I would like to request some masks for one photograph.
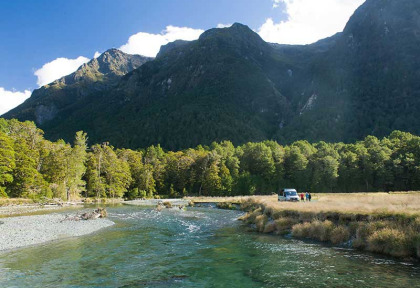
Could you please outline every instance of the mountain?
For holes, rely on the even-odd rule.
[[[300,139],[312,141],[354,141],[368,135],[383,136],[396,129],[420,134],[420,80],[420,2],[409,0],[367,0],[352,16],[343,32],[309,45],[282,45],[266,43],[254,32],[246,26],[238,23],[228,28],[212,29],[204,32],[197,41],[177,41],[162,47],[157,57],[109,84],[96,89],[97,82],[82,85],[86,93],[71,105],[63,105],[52,120],[37,121],[51,139],[64,138],[69,141],[77,130],[87,131],[91,142],[109,141],[117,146],[136,148],[159,143],[167,149],[185,148],[227,139],[237,144],[268,139],[274,139],[284,143]],[[5,115],[7,118],[16,117],[20,120],[32,119],[25,114],[25,109],[36,109],[38,101],[49,108],[47,98],[44,93],[38,100],[35,93],[28,101]],[[57,101],[74,97],[64,89],[47,88]]]
[[[49,121],[53,120],[57,117],[62,117],[61,113],[70,107],[75,106],[88,95],[111,89],[122,76],[153,59],[137,55],[130,55],[116,49],[109,49],[98,57],[81,66],[73,73],[33,91],[31,97],[21,105],[5,114],[4,118],[15,118],[34,121],[40,126]]]
[[[420,104],[420,2],[405,0],[400,1],[386,0],[365,1],[367,2],[358,9],[347,25],[341,38],[341,45],[346,47],[346,55],[351,56],[349,66],[351,81],[348,86],[351,97],[353,115],[347,133],[358,139],[368,134],[382,136],[396,129],[420,134],[420,120],[418,116]]]

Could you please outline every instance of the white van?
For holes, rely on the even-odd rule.
[[[290,188],[286,189],[282,189],[280,193],[278,195],[278,201],[295,201],[299,202],[300,200],[300,199],[297,193],[296,189],[293,189]]]

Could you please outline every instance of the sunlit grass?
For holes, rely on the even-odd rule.
[[[276,197],[255,199],[251,198],[242,204],[242,208],[249,212],[240,219],[247,223],[255,225],[257,231],[265,233],[285,234],[290,233],[297,238],[306,238],[334,244],[350,246],[359,249],[403,258],[412,257],[420,258],[420,192],[409,192],[407,193],[370,193],[348,194],[321,194],[313,195],[313,201],[296,203],[284,202],[278,202]]]
[[[278,202],[276,196],[272,196],[270,199],[261,199],[265,204],[277,209],[290,209],[298,211],[313,212],[321,212],[319,211],[329,212],[333,211],[337,212],[360,213],[393,213],[416,214],[420,214],[420,192],[404,192],[396,193],[365,193],[343,194],[313,194],[312,202],[300,202],[296,203],[288,202]]]

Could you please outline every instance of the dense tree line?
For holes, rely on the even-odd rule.
[[[266,141],[258,143],[249,143],[236,147],[229,141],[178,151],[165,151],[158,145],[135,151],[128,149],[115,149],[106,143],[89,147],[87,135],[77,131],[73,145],[61,141],[53,142],[44,139],[42,130],[38,129],[33,122],[23,122],[0,119],[0,197],[52,198],[75,199],[82,197],[108,198],[123,197],[128,198],[151,197],[178,197],[190,195],[216,196],[231,195],[269,194],[285,187],[289,187],[316,192],[348,192],[371,191],[420,190],[420,137],[407,133],[395,131],[388,137],[381,139],[371,136],[353,144],[319,142],[312,145],[306,141],[297,141],[285,147],[273,141]]]

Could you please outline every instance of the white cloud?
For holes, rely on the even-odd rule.
[[[283,0],[273,0],[273,8],[278,8],[280,4]]]
[[[39,69],[34,72],[34,75],[37,76],[37,83],[40,87],[50,83],[77,70],[81,65],[91,60],[82,56],[77,57],[79,58],[74,59],[62,58],[58,58],[52,61],[45,64]]]
[[[219,23],[217,26],[217,28],[227,28],[232,26],[232,24],[227,24]]]
[[[126,53],[131,54],[139,54],[145,56],[151,57],[155,57],[159,51],[161,46],[173,41],[178,40],[189,40],[187,41],[196,40],[204,31],[204,30],[185,27],[168,26],[159,34],[152,34],[144,32],[140,32],[129,37],[128,42],[124,45],[119,48],[121,50]]]
[[[31,91],[27,90],[23,92],[13,91],[8,91],[3,88],[3,87],[0,87],[0,115],[4,114],[5,113],[14,108],[22,103],[28,98],[31,96]]]
[[[287,20],[276,23],[270,18],[258,29],[258,32],[263,39],[270,42],[285,44],[309,44],[321,39],[331,36],[338,32],[342,31],[350,17],[359,6],[366,1],[364,0],[273,0],[273,8],[278,8],[280,3],[284,3],[286,7],[285,11],[289,16]]]
[[[159,52],[161,46],[176,40],[196,40],[204,31],[204,30],[185,27],[178,27],[169,25],[159,34],[153,34],[144,32],[140,32],[129,37],[128,42],[119,48],[121,50],[126,53],[133,54],[138,54],[146,56],[153,57]],[[77,70],[82,64],[87,63],[90,59],[80,56],[76,59],[58,58],[45,64],[34,72],[34,75],[37,76],[37,83],[40,87],[50,83]],[[101,53],[97,50],[94,54],[94,58],[100,57]]]

